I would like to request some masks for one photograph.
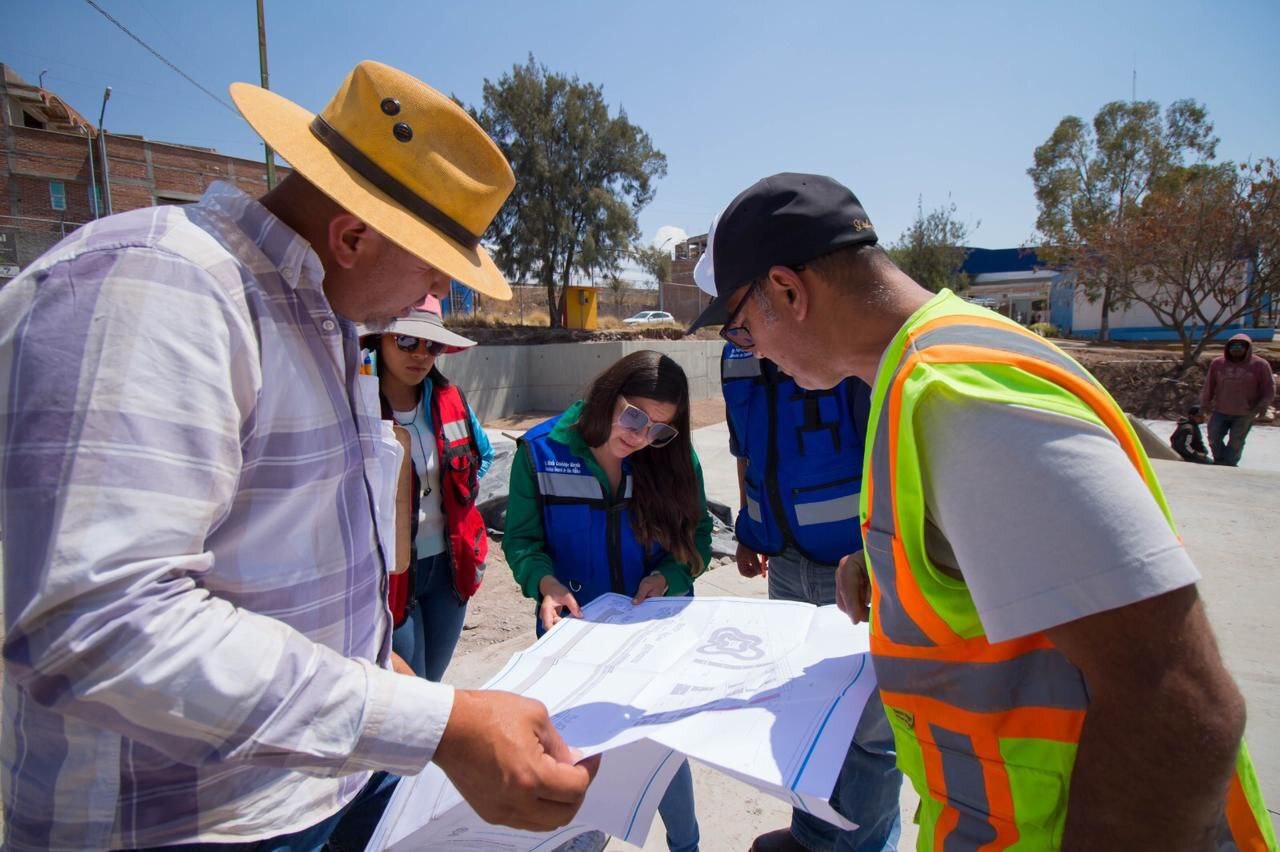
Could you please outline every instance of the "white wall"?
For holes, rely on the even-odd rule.
[[[1136,302],[1122,310],[1113,309],[1110,313],[1109,322],[1112,329],[1160,327],[1161,323],[1156,319],[1154,313],[1145,305]],[[1075,333],[1088,332],[1097,332],[1101,323],[1101,299],[1090,304],[1082,288],[1077,288],[1075,293],[1072,328]],[[1205,302],[1204,312],[1211,317],[1218,310],[1219,304],[1216,299],[1208,298]],[[1242,307],[1245,296],[1244,287],[1234,303],[1235,308]]]

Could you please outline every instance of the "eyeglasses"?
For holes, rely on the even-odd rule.
[[[437,341],[430,341],[409,335],[398,334],[394,336],[394,341],[397,348],[406,353],[415,353],[421,344],[426,344],[428,354],[438,356],[446,350],[448,345]]]
[[[720,330],[721,337],[738,348],[744,350],[752,350],[755,345],[753,336],[745,323],[736,326],[737,319],[757,287],[766,280],[767,276],[754,280],[748,287],[744,296]],[[798,274],[805,269],[804,263],[788,267]]]
[[[728,318],[720,331],[720,336],[727,341],[740,349],[749,350],[755,346],[752,334],[745,324],[735,325],[737,319],[762,279],[757,279],[749,285],[742,299]]]
[[[657,448],[667,445],[678,436],[679,431],[668,424],[653,422],[649,415],[639,408],[631,404],[624,398],[620,397],[624,403],[624,407],[617,419],[616,425],[632,433],[644,436],[650,446]]]

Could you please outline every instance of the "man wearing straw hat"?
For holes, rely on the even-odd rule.
[[[462,691],[392,671],[386,590],[397,445],[378,418],[376,378],[359,375],[354,322],[385,323],[457,279],[486,295],[509,299],[510,289],[478,241],[515,182],[498,148],[453,101],[396,69],[364,61],[318,117],[268,91],[237,83],[231,93],[244,117],[296,172],[259,200],[216,182],[196,205],[137,210],[96,221],[59,243],[0,292],[0,481],[6,558],[3,729],[0,765],[8,849],[161,847],[212,843],[299,850],[357,843],[375,822],[395,777],[436,762],[485,819],[534,830],[568,823],[581,802],[594,769],[576,764],[540,704],[513,695]]]

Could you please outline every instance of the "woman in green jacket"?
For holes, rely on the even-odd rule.
[[[583,400],[525,434],[513,463],[503,551],[523,594],[538,601],[537,632],[552,628],[567,613],[580,617],[582,605],[609,591],[630,596],[635,603],[661,595],[692,595],[693,580],[709,563],[712,522],[707,510],[701,470],[689,436],[689,396],[686,375],[674,360],[655,351],[640,351],[623,358],[595,379]],[[688,852],[699,848],[691,774],[686,762],[678,771],[659,806],[670,849]]]

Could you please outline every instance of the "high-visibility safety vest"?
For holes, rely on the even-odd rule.
[[[623,461],[623,479],[620,495],[610,495],[586,463],[565,444],[550,437],[558,416],[532,428],[521,439],[532,461],[542,515],[545,548],[552,561],[555,577],[572,592],[580,606],[607,592],[634,595],[642,579],[661,562],[667,553],[655,543],[646,548],[634,535],[629,508],[633,481],[627,461]]]
[[[446,553],[450,561],[454,592],[460,603],[465,603],[477,592],[483,580],[488,544],[486,524],[476,505],[481,459],[478,445],[473,434],[469,410],[464,395],[455,385],[435,386],[430,397],[441,483],[439,495],[422,495],[422,487],[415,465],[409,465],[413,478],[413,492],[411,538],[416,538],[419,503],[421,499],[441,499],[445,517]],[[397,626],[405,620],[411,600],[418,594],[414,586],[416,551],[411,558],[410,571],[389,575],[388,605]],[[382,397],[383,417],[390,419],[391,411],[388,401]]]
[[[864,440],[870,405],[870,389],[858,378],[849,378],[830,390],[805,391],[771,362],[755,358],[752,354],[726,343],[721,362],[722,391],[737,453],[748,460],[745,478],[746,504],[739,512],[735,526],[736,538],[755,552],[774,556],[791,547],[815,562],[834,565],[843,557],[863,548],[857,524]]]
[[[872,581],[871,648],[881,696],[895,735],[899,765],[921,795],[919,850],[1047,850],[1061,847],[1069,788],[1088,700],[1083,674],[1041,633],[997,643],[988,642],[968,588],[933,567],[926,552],[924,491],[912,417],[916,406],[927,393],[942,390],[972,398],[1051,411],[1104,427],[1115,436],[1172,526],[1171,514],[1147,458],[1122,411],[1092,375],[1050,343],[1011,322],[944,291],[915,314],[897,334],[882,361],[874,388],[860,516]],[[1241,849],[1275,849],[1275,839],[1246,750],[1242,744],[1220,834]]]

